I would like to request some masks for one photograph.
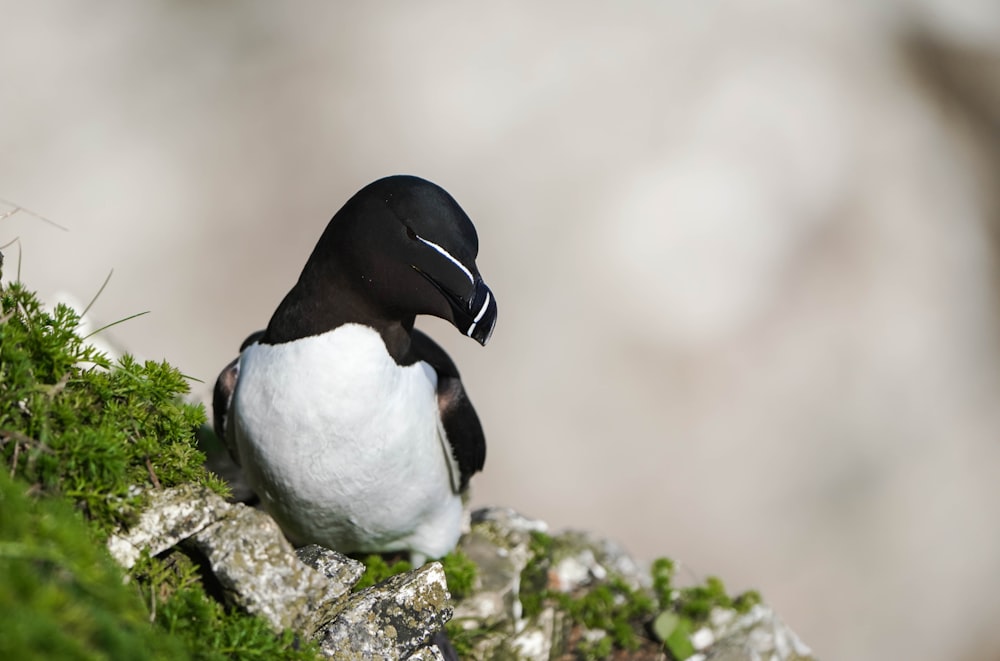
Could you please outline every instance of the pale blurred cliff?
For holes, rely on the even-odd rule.
[[[988,2],[703,2],[425,4],[28,2],[0,0],[0,195],[71,228],[66,234],[22,213],[0,221],[0,244],[20,236],[22,279],[51,299],[59,290],[87,302],[113,267],[116,273],[92,311],[103,323],[151,309],[112,331],[115,340],[140,356],[167,359],[208,384],[289,288],[329,217],[356,189],[379,176],[402,172],[422,175],[449,189],[476,222],[481,240],[480,268],[500,300],[500,319],[492,343],[483,350],[441,322],[424,323],[455,357],[488,432],[487,470],[474,481],[474,502],[510,505],[558,526],[589,528],[618,539],[640,558],[669,554],[699,573],[718,573],[736,589],[756,586],[821,658],[833,659],[1000,659],[1000,349],[996,262],[1000,221],[1000,5]],[[4,273],[15,271],[17,248],[10,247]]]

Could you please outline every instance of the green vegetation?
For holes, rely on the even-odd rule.
[[[526,618],[536,616],[547,603],[554,603],[567,613],[573,622],[589,629],[605,631],[606,636],[594,643],[582,643],[579,651],[587,658],[602,658],[608,656],[613,648],[635,651],[646,637],[642,629],[655,613],[656,604],[651,596],[640,590],[632,589],[622,578],[613,576],[591,588],[572,594],[568,594],[548,588],[548,574],[554,554],[560,542],[546,533],[532,531],[529,549],[533,556],[521,576],[521,600]]]
[[[71,504],[59,499],[40,499],[25,495],[25,483],[11,480],[5,470],[0,475],[0,618],[3,624],[0,634],[0,657],[10,659],[187,659],[183,642],[149,625],[149,612],[135,589],[122,583],[122,571],[103,550],[81,515]]]
[[[732,609],[744,614],[760,601],[760,595],[753,590],[731,598],[720,579],[710,576],[703,584],[679,588],[674,587],[675,564],[668,558],[656,559],[651,568],[652,590],[635,589],[619,576],[610,576],[594,585],[569,594],[548,587],[548,572],[560,549],[560,540],[545,533],[532,532],[529,547],[532,557],[521,576],[521,602],[526,617],[536,616],[548,604],[556,604],[576,624],[593,631],[602,631],[606,634],[595,641],[583,640],[576,651],[586,659],[608,658],[615,649],[634,651],[655,638],[674,659],[681,661],[695,652],[690,640],[691,634],[707,621],[713,608]]]
[[[140,363],[127,355],[115,363],[86,343],[75,333],[80,319],[72,309],[60,304],[49,314],[32,294],[16,281],[4,287],[0,300],[0,434],[3,458],[13,475],[31,485],[34,494],[67,497],[86,513],[88,522],[105,537],[117,526],[127,522],[128,513],[141,503],[130,491],[134,486],[167,487],[186,482],[203,483],[224,494],[224,484],[203,468],[204,457],[196,448],[194,432],[205,417],[201,407],[183,403],[179,397],[189,389],[184,377],[167,363]]]
[[[479,570],[462,550],[454,550],[438,561],[442,564],[450,594],[458,601],[468,595],[472,590]],[[366,568],[362,578],[353,586],[352,591],[357,592],[380,583],[393,576],[414,569],[409,561],[382,554],[355,555],[353,558],[363,563]]]
[[[364,564],[366,568],[360,580],[353,586],[352,591],[357,592],[380,583],[393,576],[412,570],[411,562],[401,559],[395,560],[390,564],[386,557],[380,554],[370,554],[363,556],[357,556],[353,557]]]
[[[195,432],[205,417],[203,409],[180,400],[188,389],[185,377],[167,363],[140,363],[128,355],[115,362],[88,345],[78,334],[79,316],[63,304],[48,312],[24,286],[16,281],[0,289],[0,536],[0,657],[22,659],[316,659],[316,648],[301,643],[289,632],[277,637],[262,620],[227,608],[207,593],[198,559],[177,548],[158,558],[145,557],[126,576],[105,551],[104,543],[112,530],[128,522],[143,502],[137,487],[154,489],[195,482],[225,494],[225,484],[203,468],[204,457],[196,448]]]
[[[449,590],[454,600],[462,600],[473,591],[478,575],[478,567],[463,551],[456,549],[440,560],[444,570]]]
[[[227,659],[273,659],[309,661],[318,658],[318,649],[311,643],[300,641],[292,631],[286,631],[277,637],[263,620],[238,610],[228,610],[217,600],[207,595],[202,582],[201,568],[194,559],[182,552],[176,551],[162,558],[144,555],[131,573],[145,602],[153,605],[156,622],[168,633],[184,641],[190,658],[208,661],[223,661]]]

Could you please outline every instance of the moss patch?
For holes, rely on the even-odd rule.
[[[667,558],[656,559],[651,567],[652,589],[635,589],[621,577],[613,574],[595,584],[569,594],[550,589],[548,576],[555,557],[563,550],[560,539],[541,532],[532,532],[529,547],[532,558],[522,572],[520,598],[525,617],[534,617],[547,605],[553,605],[566,614],[575,625],[591,631],[604,632],[602,637],[581,638],[575,651],[583,659],[599,659],[611,657],[616,650],[632,651],[660,644],[671,658],[680,661],[695,653],[689,636],[708,620],[713,608],[733,609],[743,614],[760,601],[760,595],[752,590],[734,597],[728,595],[721,580],[710,576],[701,584],[678,588],[674,586],[675,563]]]
[[[144,558],[126,577],[104,549],[108,533],[129,521],[142,503],[134,487],[157,489],[192,482],[225,494],[223,482],[203,468],[204,456],[196,449],[195,432],[205,419],[204,408],[181,401],[188,388],[185,377],[167,363],[139,362],[127,355],[115,362],[91,347],[78,336],[79,316],[63,304],[48,312],[20,282],[0,287],[0,458],[0,622],[0,654],[3,658],[256,659],[317,659],[315,646],[301,644],[290,632],[276,637],[259,618],[225,608],[208,594],[198,563],[177,548],[158,558]]]
[[[352,591],[357,592],[382,582],[393,576],[414,569],[410,562],[391,554],[374,554],[362,555],[356,554],[351,557],[365,564],[365,571],[360,580],[353,586]],[[478,569],[473,561],[461,550],[455,550],[438,560],[442,564],[449,590],[453,599],[459,600],[471,593],[478,575]]]
[[[403,559],[387,560],[387,556],[379,554],[353,555],[352,557],[365,565],[365,570],[361,578],[352,588],[352,592],[358,592],[380,583],[395,575],[413,570],[411,563]]]
[[[463,599],[471,593],[474,588],[478,574],[478,567],[463,551],[455,549],[440,560],[446,577],[448,587],[453,599],[458,600]]]
[[[226,659],[273,659],[306,661],[318,658],[318,649],[313,643],[300,640],[291,630],[275,636],[264,620],[234,609],[228,609],[206,593],[200,566],[196,559],[178,549],[161,558],[143,557],[131,573],[145,602],[153,605],[156,623],[167,633],[183,641],[190,657],[201,660],[222,661]]]
[[[3,624],[0,640],[0,657],[10,659],[91,659],[95,658],[148,659],[189,659],[182,641],[150,625],[149,612],[134,587],[125,585],[121,571],[97,541],[80,514],[69,503],[55,499],[38,499],[25,495],[29,488],[25,483],[11,480],[5,472],[0,472],[0,618]]]
[[[0,440],[3,459],[14,475],[31,484],[35,494],[68,497],[86,513],[88,522],[105,538],[116,526],[127,523],[129,512],[140,503],[130,492],[130,486],[167,487],[194,481],[225,494],[224,484],[203,468],[204,457],[196,448],[194,433],[205,417],[202,407],[185,403],[179,398],[189,390],[186,379],[167,363],[139,362],[127,355],[115,363],[79,338],[76,332],[80,319],[72,309],[60,304],[50,313],[19,283],[10,283],[0,293]]]

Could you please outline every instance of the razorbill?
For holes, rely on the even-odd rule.
[[[216,381],[213,402],[215,428],[264,506],[294,544],[315,543],[344,553],[408,551],[416,565],[453,550],[462,530],[464,493],[473,474],[484,467],[485,435],[452,360],[440,346],[413,326],[416,314],[430,314],[451,322],[459,331],[485,346],[492,333],[497,315],[496,300],[477,270],[478,236],[470,219],[445,189],[415,176],[392,176],[373,182],[354,195],[330,220],[297,281],[278,306],[265,329],[252,334]]]

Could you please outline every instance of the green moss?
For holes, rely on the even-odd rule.
[[[538,615],[546,604],[554,604],[568,615],[572,622],[588,629],[604,631],[606,636],[595,642],[582,642],[577,651],[586,658],[603,658],[613,649],[636,650],[645,638],[643,627],[655,612],[656,605],[653,598],[644,591],[632,589],[621,577],[611,576],[605,581],[570,595],[548,588],[548,574],[553,562],[552,558],[562,547],[560,540],[542,532],[531,532],[529,547],[532,557],[521,574],[520,597],[524,616],[529,618]]]
[[[681,661],[690,657],[696,652],[691,640],[691,636],[694,630],[692,620],[678,616],[670,611],[664,611],[654,622],[654,629],[665,648],[670,654],[671,658]],[[669,627],[661,625],[658,631],[657,622],[671,617],[672,623]]]
[[[29,486],[11,479],[0,470],[0,620],[3,624],[0,640],[0,657],[8,659],[184,659],[189,658],[182,641],[150,624],[148,611],[134,586],[124,584],[122,572],[97,541],[78,511],[65,501],[54,499],[38,499],[26,496]]]
[[[478,574],[478,567],[463,551],[455,549],[440,560],[445,574],[448,587],[453,599],[458,600],[463,599],[471,593],[474,588]]]
[[[611,636],[605,635],[605,636],[593,642],[582,641],[578,646],[577,653],[586,661],[596,661],[610,657],[614,650],[615,643]]]
[[[653,622],[652,630],[673,658],[681,661],[695,653],[690,641],[691,634],[706,623],[713,609],[718,608],[734,610],[744,614],[761,601],[759,593],[752,590],[733,597],[728,594],[722,580],[714,576],[707,577],[703,583],[677,589],[671,585],[674,569],[672,561],[662,559],[654,562],[652,571],[660,614]],[[671,622],[673,626],[667,626],[666,622]]]
[[[552,596],[575,623],[580,624],[588,629],[604,631],[616,649],[636,650],[645,638],[643,627],[655,612],[655,604],[651,597],[640,590],[633,590],[622,579],[612,578],[609,582],[600,584],[578,595],[556,594]]]
[[[459,659],[471,659],[475,658],[476,647],[481,641],[494,636],[506,637],[508,635],[495,628],[476,626],[467,629],[468,620],[452,619],[446,623],[444,628],[450,643],[454,648]]]
[[[650,570],[654,595],[660,604],[666,604],[671,602],[675,597],[672,584],[676,567],[674,561],[668,558],[662,557],[653,561]]]
[[[660,558],[651,563],[651,589],[634,589],[622,577],[613,575],[593,586],[568,594],[548,588],[548,572],[565,545],[560,538],[536,532],[531,534],[529,547],[532,557],[521,574],[520,598],[525,618],[535,617],[549,603],[567,614],[572,622],[589,630],[605,632],[603,637],[579,643],[576,653],[586,659],[608,658],[616,650],[633,651],[653,640],[659,641],[673,659],[682,660],[695,653],[690,641],[690,635],[706,622],[713,608],[727,608],[745,612],[761,600],[759,594],[752,591],[733,597],[728,595],[721,580],[711,576],[702,584],[681,588],[673,586],[676,564],[668,558]]]
[[[484,638],[486,632],[477,628],[466,630],[461,623],[451,619],[445,625],[445,631],[449,641],[452,645],[459,659],[471,658],[475,651],[475,643]]]
[[[749,590],[734,597],[732,601],[732,608],[741,614],[747,614],[753,607],[762,603],[762,597],[757,590]]]
[[[395,560],[390,564],[382,554],[370,554],[363,556],[352,556],[365,565],[365,571],[360,580],[353,586],[352,591],[357,592],[382,582],[395,575],[413,570],[410,562],[400,559]]]
[[[0,440],[5,463],[40,494],[69,496],[85,512],[93,527],[105,536],[126,521],[130,509],[140,503],[130,492],[130,486],[167,487],[194,481],[225,493],[224,483],[203,469],[204,456],[196,449],[194,432],[206,417],[202,407],[185,403],[179,398],[189,390],[186,379],[167,363],[139,362],[127,354],[115,363],[82,341],[76,332],[80,319],[72,309],[60,304],[50,313],[19,283],[10,283],[0,292]]]
[[[115,363],[86,344],[76,333],[80,318],[68,307],[58,306],[50,313],[18,282],[0,288],[0,457],[4,458],[0,479],[0,657],[22,659],[313,659],[319,656],[315,646],[300,643],[291,632],[276,636],[261,619],[226,608],[207,591],[200,564],[177,548],[158,558],[143,557],[129,574],[129,583],[103,547],[109,531],[128,521],[141,503],[133,487],[162,488],[195,482],[225,494],[226,486],[203,467],[204,457],[196,448],[195,431],[206,419],[203,409],[180,400],[188,389],[185,377],[167,363],[139,362],[127,355]]]
[[[147,560],[145,570],[157,573],[159,579],[148,583],[143,591],[148,600],[163,600],[156,610],[155,621],[166,631],[184,641],[191,656],[200,660],[211,661],[231,659],[280,659],[290,661],[305,661],[317,659],[320,653],[314,643],[300,640],[291,630],[276,636],[264,620],[237,610],[228,610],[218,601],[207,596],[198,579],[198,567],[180,552],[174,552],[168,561]]]
[[[557,597],[559,593],[553,593],[548,588],[548,571],[551,565],[551,559],[553,547],[553,538],[546,533],[538,531],[531,531],[529,541],[529,550],[531,558],[522,571],[520,578],[520,588],[519,595],[524,616],[530,618],[539,614],[543,608],[546,600]]]
[[[442,565],[450,593],[453,599],[461,599],[471,593],[478,575],[478,569],[474,562],[461,550],[454,550],[439,560]],[[370,554],[364,555],[356,554],[351,557],[365,564],[365,571],[359,581],[351,589],[357,592],[380,583],[393,576],[413,569],[412,564],[406,560],[385,554]]]

